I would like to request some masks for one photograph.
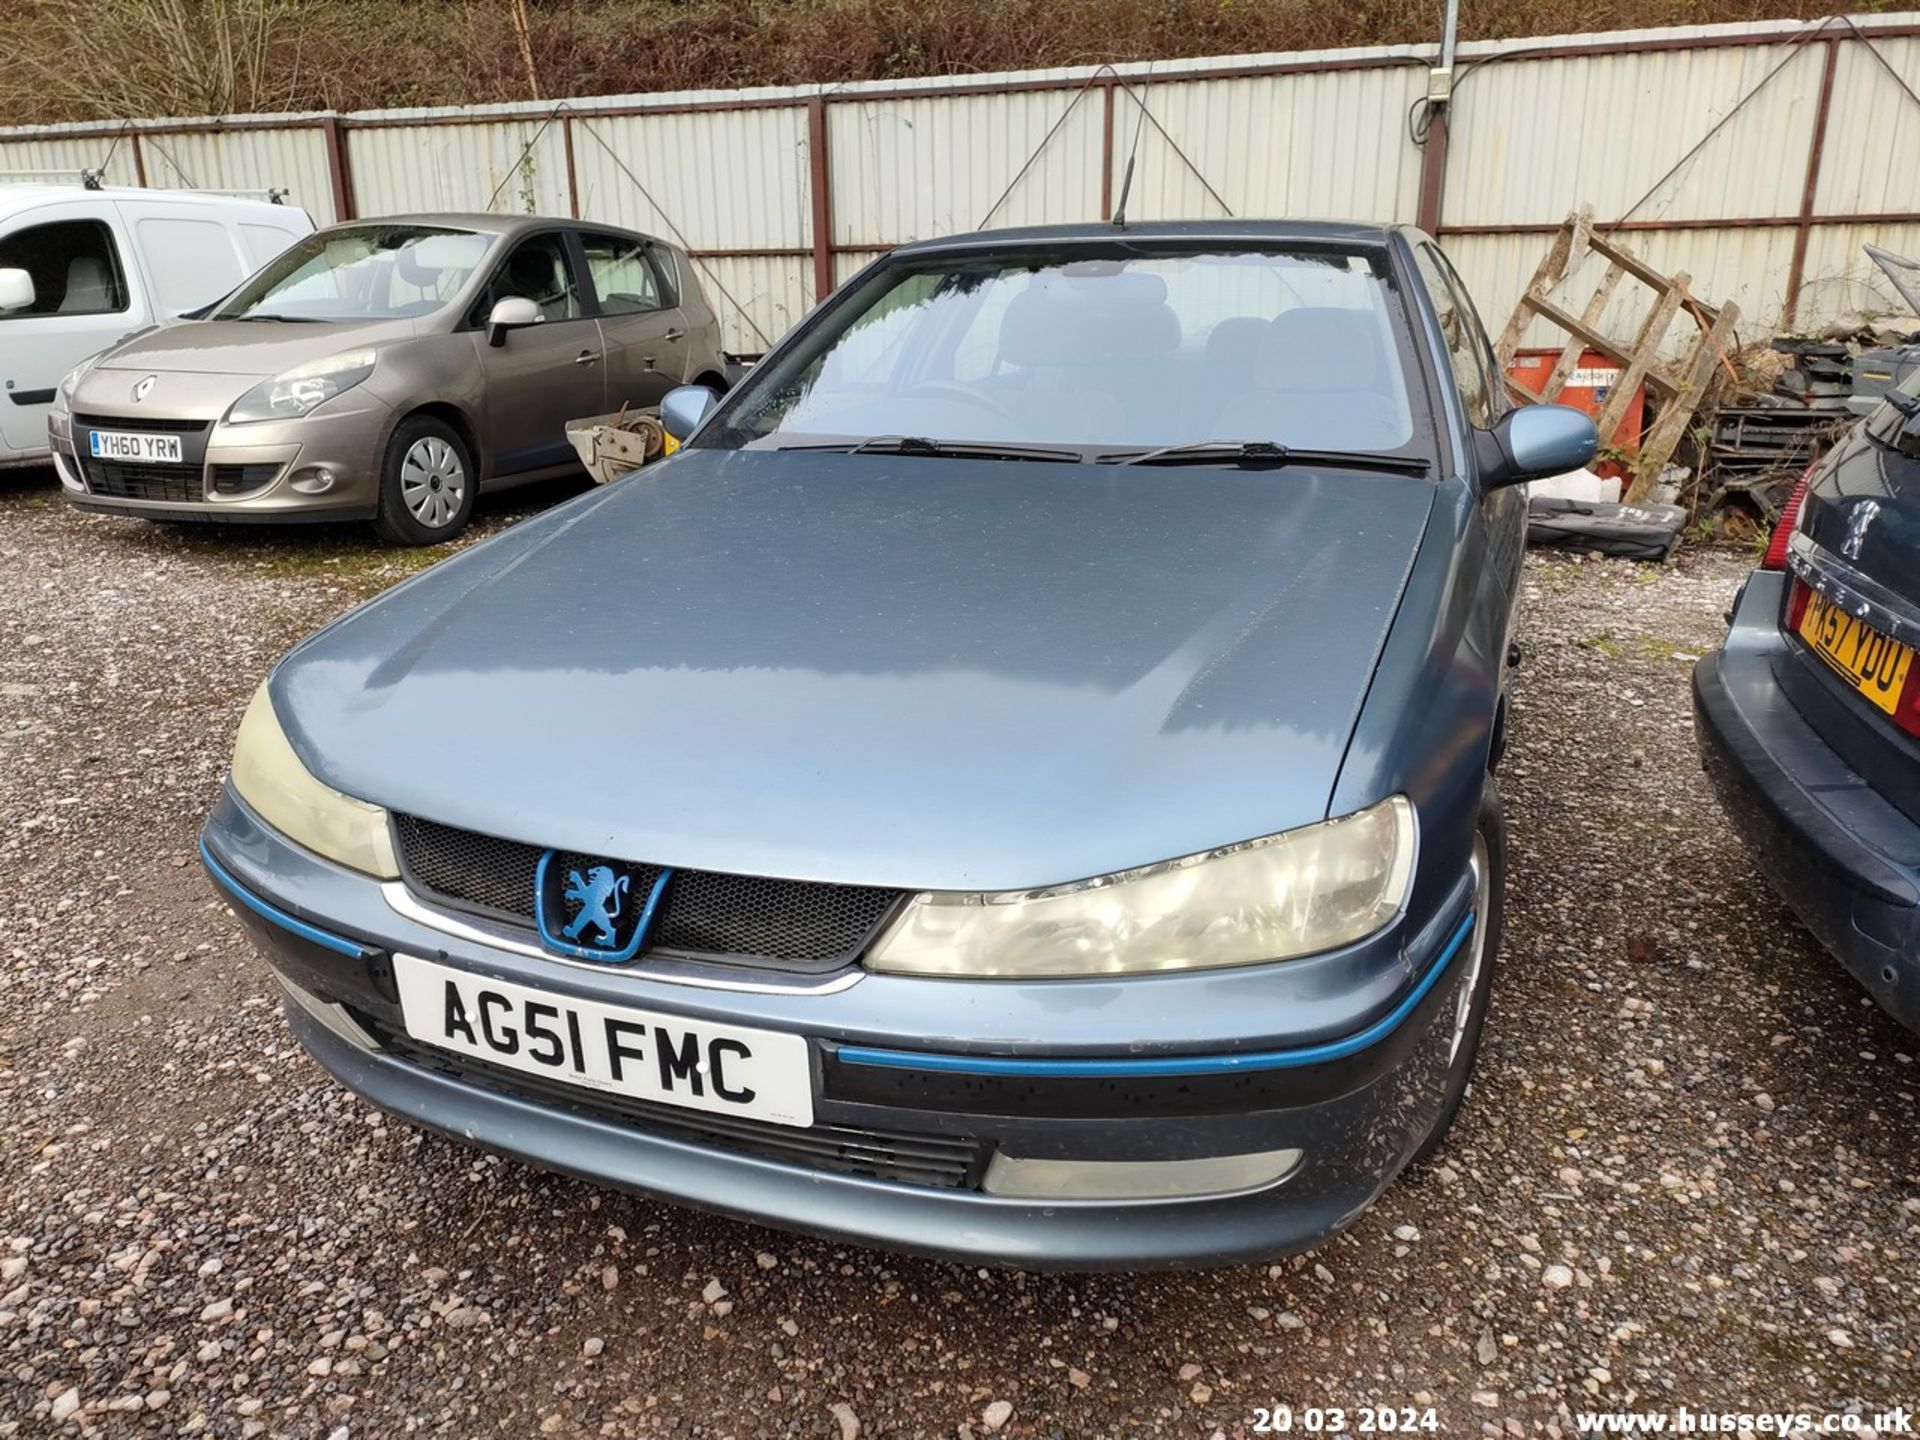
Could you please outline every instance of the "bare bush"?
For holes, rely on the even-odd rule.
[[[30,6],[10,64],[0,71],[0,113],[29,118],[111,118],[182,114],[219,114],[285,108],[296,103],[301,89],[296,48],[278,44],[292,10],[292,0],[70,0],[34,5]]]
[[[1442,0],[12,0],[16,64],[0,74],[0,122],[265,110],[477,103],[525,99],[530,89],[557,96],[907,77],[1073,64],[1438,40]],[[1835,8],[1818,0],[1463,0],[1462,36],[1488,38],[1674,24],[1813,17]],[[1839,8],[1878,9],[1878,0],[1857,0]]]

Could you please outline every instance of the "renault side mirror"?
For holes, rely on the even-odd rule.
[[[30,273],[24,268],[0,268],[0,313],[28,309],[35,303],[36,290]]]
[[[684,442],[717,406],[718,398],[713,390],[703,385],[682,385],[670,390],[661,401],[660,416],[666,432],[677,442]]]
[[[1590,463],[1598,450],[1598,435],[1592,418],[1583,411],[1557,404],[1531,404],[1509,411],[1491,429],[1475,431],[1475,445],[1482,488],[1492,490],[1580,470]]]
[[[505,297],[496,302],[489,315],[487,330],[488,346],[497,348],[505,344],[508,332],[540,323],[543,317],[537,303],[524,297]]]

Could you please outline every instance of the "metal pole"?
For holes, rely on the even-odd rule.
[[[336,222],[355,219],[354,194],[345,131],[339,115],[328,115],[318,122],[325,142],[329,166],[329,175]]]
[[[1450,101],[1457,42],[1458,0],[1446,0],[1440,61],[1430,73],[1425,134],[1417,209],[1417,224],[1431,234],[1438,234],[1442,216],[1450,126]]]
[[[1115,108],[1115,82],[1110,75],[1103,84],[1102,154],[1101,165],[1101,220],[1111,220],[1113,205],[1113,155]]]
[[[580,218],[578,179],[571,116],[563,114],[561,118],[564,144],[564,153],[570,216],[575,219]]]
[[[814,304],[821,304],[834,289],[833,226],[827,114],[825,96],[816,94],[808,98],[806,108],[808,126],[809,180],[814,278]]]
[[[1780,325],[1783,330],[1793,330],[1797,319],[1797,311],[1805,276],[1805,269],[1832,103],[1839,52],[1839,38],[1830,36],[1825,43],[1825,56],[1808,155],[1802,198],[1786,284]]]

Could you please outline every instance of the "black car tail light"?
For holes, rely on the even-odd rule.
[[[1789,542],[1797,524],[1817,461],[1809,465],[1792,491],[1775,527],[1760,568],[1777,571],[1785,568]]]

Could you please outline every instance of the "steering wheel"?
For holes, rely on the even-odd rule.
[[[925,381],[911,387],[901,394],[901,399],[930,398],[961,401],[991,414],[997,418],[1011,420],[1013,416],[1000,402],[986,395],[955,382],[947,381]]]

